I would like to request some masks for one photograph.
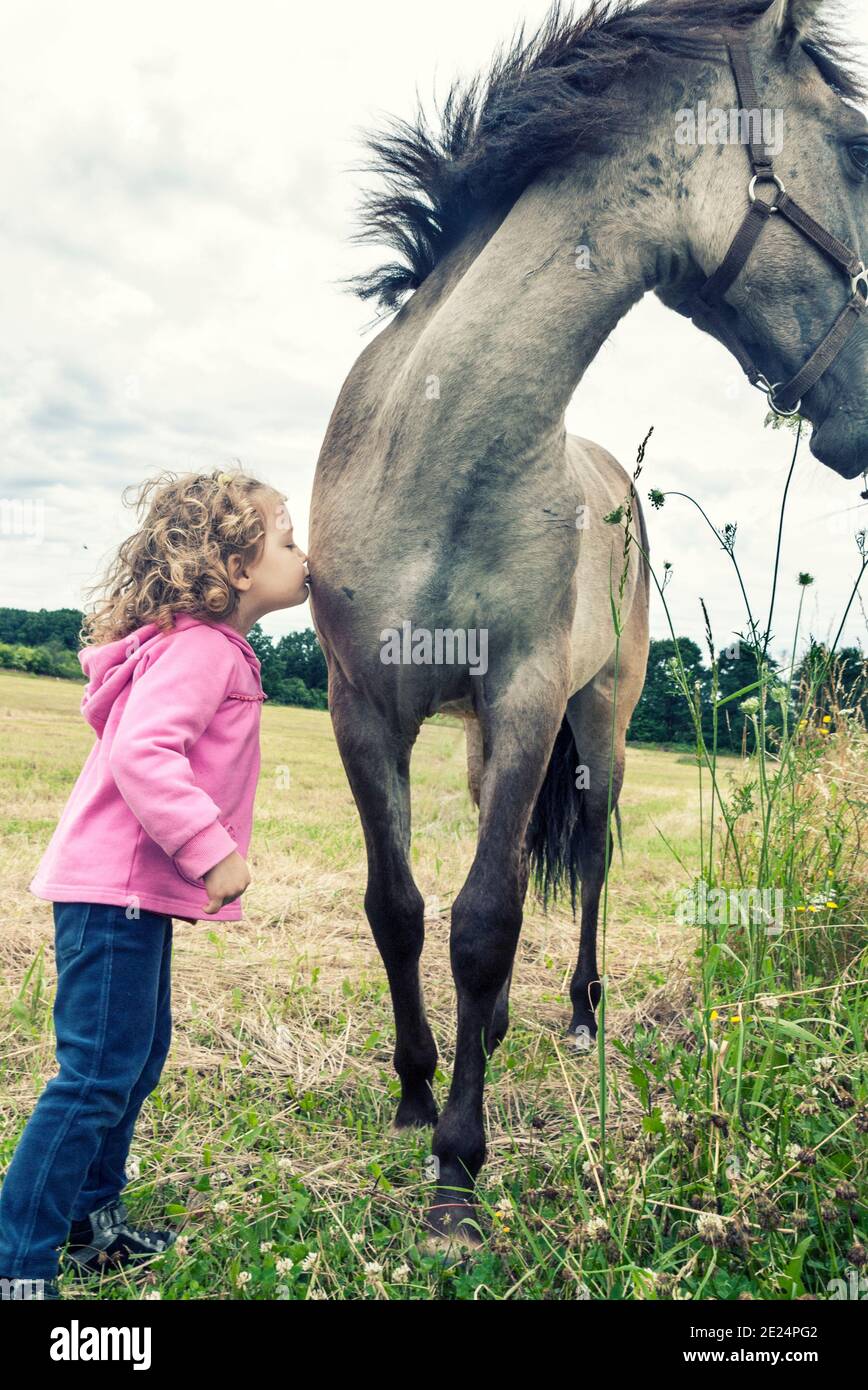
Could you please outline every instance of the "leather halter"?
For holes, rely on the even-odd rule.
[[[679,312],[691,318],[701,328],[710,328],[738,360],[752,384],[765,392],[772,411],[780,416],[798,415],[802,397],[815,385],[838,356],[868,306],[868,274],[860,257],[810,216],[788,194],[780,178],[774,172],[772,151],[751,139],[748,149],[753,175],[748,188],[750,207],[722,263],[691,298],[677,306]],[[771,215],[781,214],[850,278],[851,296],[824,339],[795,376],[786,385],[770,384],[723,317],[719,307],[725,294],[744,267]],[[727,46],[741,108],[745,113],[760,110],[749,46],[743,38],[733,38]],[[757,183],[774,183],[778,192],[771,204],[756,196]]]

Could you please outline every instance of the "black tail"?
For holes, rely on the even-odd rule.
[[[576,913],[577,891],[581,875],[582,806],[583,791],[576,786],[576,748],[571,728],[565,716],[554,745],[544,780],[529,822],[527,841],[531,876],[535,890],[544,908],[548,907],[549,899],[556,900],[568,888],[574,917]]]
[[[544,910],[568,891],[573,916],[576,916],[578,887],[581,880],[585,817],[585,791],[576,786],[577,754],[571,727],[565,716],[554,745],[544,780],[529,822],[527,841],[531,881]],[[623,857],[620,811],[616,803],[614,812],[619,848]]]

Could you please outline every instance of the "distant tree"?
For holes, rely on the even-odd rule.
[[[696,735],[689,706],[672,673],[671,664],[677,654],[673,639],[653,639],[650,644],[646,681],[642,695],[633,715],[628,731],[630,740],[664,743],[694,744]],[[691,638],[678,638],[678,646],[690,689],[699,681],[702,700],[707,698],[709,673],[703,668],[700,648]]]
[[[0,608],[0,642],[11,644],[20,644],[32,647],[54,644],[74,653],[79,649],[79,636],[83,615],[80,611],[67,608],[55,610],[42,609],[35,611],[13,608]]]
[[[288,634],[274,641],[257,623],[247,637],[260,662],[263,689],[270,699],[280,703],[296,704],[312,708],[327,708],[327,670],[324,658],[313,629]]]
[[[816,707],[825,709],[834,707],[859,708],[868,722],[868,655],[859,647],[840,648],[831,659],[826,645],[812,641],[801,662],[794,673],[793,696],[797,698],[801,688],[804,695],[811,684],[815,685],[814,702]]]

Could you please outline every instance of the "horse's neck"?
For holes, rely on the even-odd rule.
[[[470,440],[506,434],[517,453],[536,446],[545,431],[561,429],[563,413],[581,377],[618,321],[656,280],[659,240],[653,224],[611,209],[612,178],[606,161],[598,161],[591,172],[553,171],[528,188],[479,251],[458,247],[435,272],[428,307],[424,302],[427,280],[418,292],[420,313],[403,343],[399,321],[386,372],[381,377],[390,406],[402,419],[402,448],[432,449],[454,469]]]

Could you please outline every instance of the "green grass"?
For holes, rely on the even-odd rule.
[[[791,870],[809,899],[832,863],[843,910],[812,914],[817,949],[803,950],[804,922],[789,904],[784,932],[759,951],[750,931],[737,926],[702,930],[677,921],[678,894],[701,871],[698,773],[694,758],[644,747],[629,749],[623,808],[625,863],[614,857],[607,914],[606,1131],[600,1136],[601,1078],[596,1053],[575,1053],[564,1036],[578,931],[567,913],[529,905],[516,965],[510,1032],[491,1062],[485,1105],[490,1149],[480,1188],[487,1240],[476,1254],[452,1261],[428,1252],[421,1230],[430,1134],[390,1130],[399,1088],[391,1066],[394,1033],[384,973],[364,918],[363,837],[325,712],[265,707],[263,753],[244,923],[175,924],[173,1048],[159,1087],[145,1104],[134,1139],[128,1202],[137,1222],[170,1219],[183,1228],[180,1246],[133,1277],[120,1272],[83,1285],[64,1274],[63,1291],[91,1298],[569,1299],[829,1297],[829,1280],[848,1278],[865,1244],[865,925],[865,871],[852,852],[864,798],[864,732],[842,720],[815,751],[807,738],[795,788],[799,853]],[[26,885],[93,740],[77,709],[81,690],[62,681],[0,672],[0,712],[7,734],[1,793],[6,820],[0,869],[6,912],[0,943],[0,1168],[4,1168],[42,1086],[53,1073],[51,909],[28,894]],[[422,729],[413,763],[414,868],[428,916],[423,973],[429,1015],[442,1053],[435,1094],[445,1100],[454,1043],[454,999],[448,961],[449,908],[475,852],[475,816],[466,790],[463,735],[450,720],[431,720]],[[747,764],[717,760],[721,790],[756,775]],[[756,810],[739,817],[736,832],[748,861],[757,843]]]

